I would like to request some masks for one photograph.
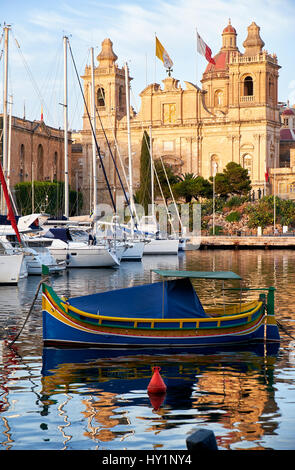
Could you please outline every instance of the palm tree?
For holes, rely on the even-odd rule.
[[[197,201],[199,197],[209,197],[212,192],[212,186],[209,181],[205,179],[201,176],[197,176],[192,173],[185,173],[179,177],[180,181],[173,186],[173,190],[178,197],[184,197],[186,202],[186,203],[190,203],[194,197]]]

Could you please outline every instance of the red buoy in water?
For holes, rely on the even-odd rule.
[[[154,411],[158,411],[164,401],[166,394],[167,393],[156,393],[158,394],[153,393],[149,393],[149,398]]]
[[[167,388],[159,372],[160,372],[161,368],[157,366],[153,368],[153,372],[154,372],[147,389],[149,394],[161,394],[165,393]]]

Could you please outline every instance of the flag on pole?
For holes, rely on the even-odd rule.
[[[41,121],[43,121],[43,106],[41,103]]]
[[[156,36],[156,55],[163,63],[166,69],[171,69],[173,65],[173,63],[169,56],[167,52],[164,48]]]
[[[212,64],[215,64],[215,60],[212,57],[212,52],[208,45],[206,44],[198,33],[197,31],[197,51],[206,58],[207,61]]]
[[[4,196],[6,201],[8,211],[7,212],[7,220],[9,220],[16,234],[18,240],[21,245],[22,243],[18,229],[17,224],[13,210],[11,203],[9,194],[5,178],[2,167],[0,162],[0,182],[3,189]]]

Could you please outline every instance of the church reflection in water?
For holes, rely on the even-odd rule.
[[[159,437],[154,448],[161,448],[161,433],[184,424],[216,426],[216,438],[220,448],[230,449],[231,445],[244,440],[255,441],[263,436],[265,432],[273,434],[276,430],[276,422],[273,418],[278,411],[275,399],[273,383],[273,369],[276,358],[275,351],[268,351],[266,355],[263,346],[234,353],[230,351],[219,352],[211,351],[164,355],[143,351],[138,353],[122,351],[112,351],[103,354],[97,350],[66,350],[44,349],[42,389],[43,416],[52,414],[52,408],[58,408],[60,421],[56,428],[63,433],[63,440],[65,448],[78,427],[85,438],[95,441],[98,448],[103,448],[106,444],[116,440],[125,441],[126,446],[132,442],[132,436],[138,432],[153,433]],[[147,391],[154,364],[161,366],[161,375],[167,387],[162,404],[156,408]],[[185,448],[185,438],[183,434],[178,438],[183,440],[182,448]],[[217,435],[222,426],[222,438]]]

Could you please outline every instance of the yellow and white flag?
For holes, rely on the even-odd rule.
[[[156,55],[163,63],[165,67],[165,68],[170,69],[173,65],[173,63],[169,56],[167,52],[164,48],[156,36]]]

